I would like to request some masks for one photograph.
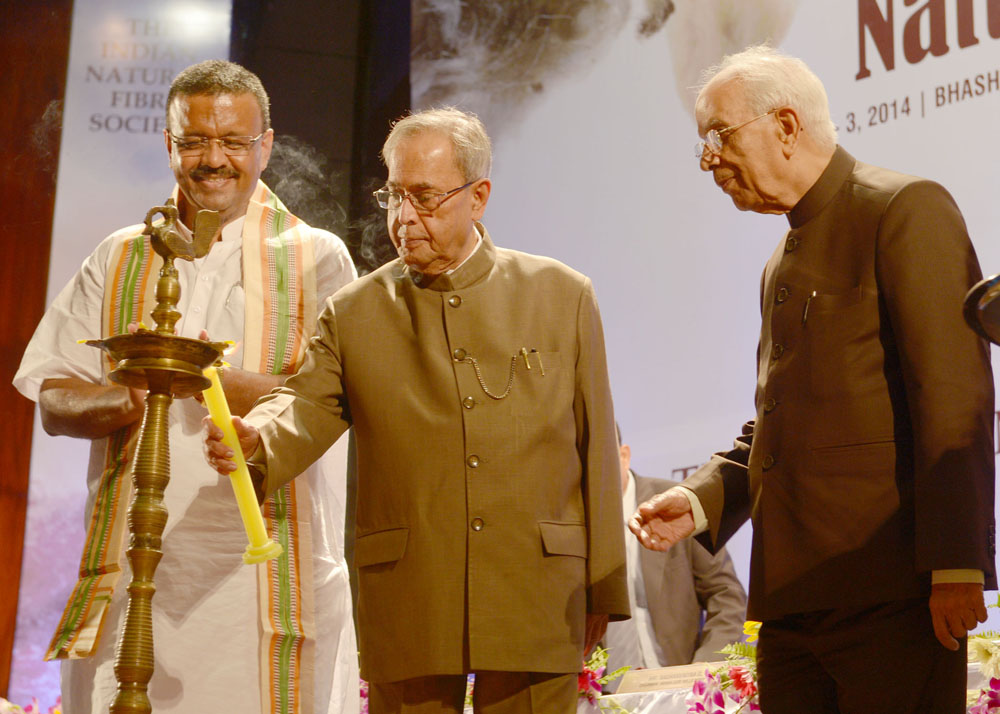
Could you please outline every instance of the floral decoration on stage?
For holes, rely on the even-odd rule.
[[[968,662],[979,665],[980,673],[987,684],[979,690],[968,690],[967,695],[968,714],[1000,714],[1000,632],[990,630],[968,635]],[[1000,594],[995,602],[986,606],[991,609],[1000,608]]]
[[[601,695],[603,686],[625,674],[631,667],[624,666],[611,672],[607,672],[608,650],[600,646],[595,647],[589,658],[583,663],[583,667],[578,676],[578,695],[581,702],[586,701],[595,706],[598,699]]]
[[[707,668],[703,679],[696,680],[686,701],[689,714],[735,714],[739,712],[755,712],[760,710],[756,678],[756,643],[761,622],[747,621],[744,625],[744,636],[741,641],[727,645],[720,652],[727,655],[725,662]]]
[[[0,714],[42,714],[43,712],[37,698],[32,698],[31,704],[24,707],[19,706],[10,702],[0,696]],[[63,714],[61,706],[61,697],[57,697],[55,704],[49,708],[45,714]]]
[[[986,631],[970,635],[968,639],[968,659],[970,663],[978,663],[983,677],[988,683],[978,691],[969,689],[968,696],[968,714],[1000,714],[1000,632],[992,631]]]
[[[687,699],[688,714],[735,714],[739,712],[760,711],[756,678],[756,642],[761,623],[748,620],[744,625],[744,637],[742,641],[728,645],[720,651],[728,656],[726,662],[706,669],[705,677],[696,681]],[[968,691],[968,714],[1000,714],[1000,632],[990,630],[968,635],[968,662],[979,664],[980,672],[987,683],[982,689]],[[988,606],[992,608],[1000,607],[1000,595],[997,603]]]
[[[608,672],[608,651],[598,644],[585,663],[576,680],[576,687],[581,703],[588,702],[592,707],[598,705],[598,699],[605,684],[612,682],[620,677],[632,668],[628,666],[620,667],[613,672]],[[621,708],[615,706],[616,710]]]

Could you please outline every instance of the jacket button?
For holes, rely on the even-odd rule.
[[[480,462],[479,457],[475,454],[467,456],[467,465],[471,468],[477,468]]]
[[[779,343],[775,343],[772,348],[772,358],[776,360],[780,358],[783,353],[785,348]]]
[[[462,400],[462,404],[465,409],[472,409],[476,403],[474,397],[468,396]]]
[[[783,303],[789,297],[789,293],[788,288],[782,287],[778,289],[775,298],[777,303]]]
[[[794,251],[797,247],[799,242],[797,238],[791,235],[786,241],[785,247],[785,251],[790,252]]]
[[[471,522],[471,528],[477,532],[482,530],[484,526],[484,522],[483,519],[476,517]]]
[[[763,409],[765,413],[769,413],[776,407],[776,402],[773,398],[769,398],[765,400],[763,405]]]
[[[453,352],[453,359],[460,362],[465,359],[467,354],[465,350],[461,348],[456,348]]]
[[[453,307],[457,308],[462,304],[462,300],[461,296],[457,295],[453,295],[448,298],[448,304]]]
[[[774,465],[775,461],[774,456],[768,454],[763,457],[762,464],[762,468],[765,470],[770,469]]]

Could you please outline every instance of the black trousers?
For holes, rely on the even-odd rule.
[[[883,603],[869,608],[847,608],[791,615],[762,624],[758,645],[758,681],[762,714],[945,714],[966,713],[967,639],[961,639],[958,651],[948,650],[935,638],[927,598]]]

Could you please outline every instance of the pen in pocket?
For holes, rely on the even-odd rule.
[[[814,290],[807,298],[804,307],[802,318],[802,324],[804,325],[807,320],[810,302],[818,293]]]

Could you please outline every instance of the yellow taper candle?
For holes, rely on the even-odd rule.
[[[223,442],[234,451],[233,461],[237,464],[237,469],[230,474],[233,489],[249,541],[247,548],[243,555],[244,562],[248,564],[257,563],[280,556],[283,551],[282,546],[269,538],[241,447],[232,423],[232,418],[216,367],[210,366],[204,370],[204,376],[210,380],[210,387],[203,392],[205,404],[213,421],[223,432]]]

